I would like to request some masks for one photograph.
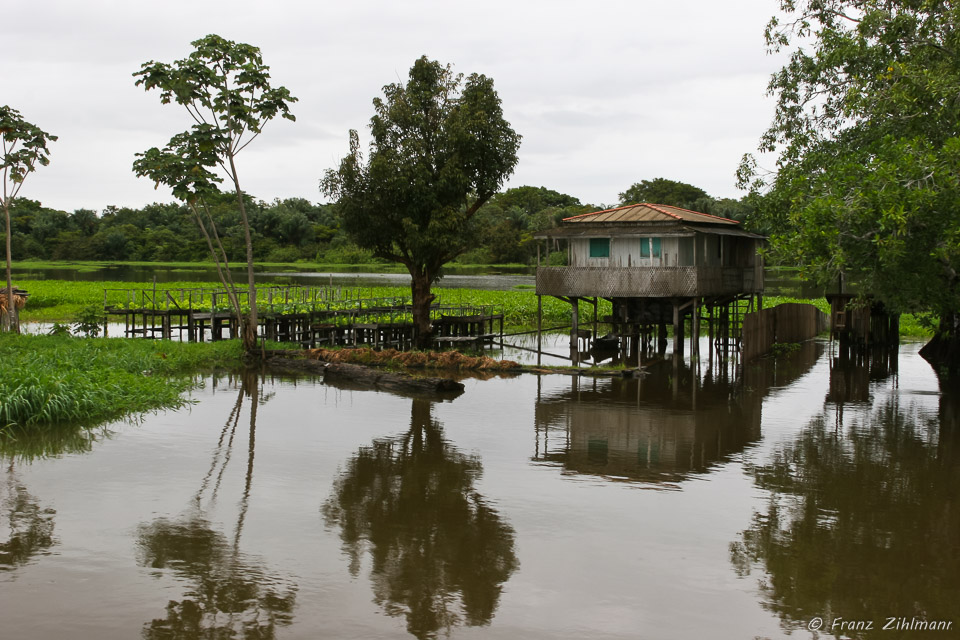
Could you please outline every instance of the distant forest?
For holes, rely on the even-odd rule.
[[[175,203],[154,203],[138,209],[110,207],[101,212],[79,208],[72,213],[46,208],[36,201],[18,197],[11,208],[12,254],[15,260],[168,261],[206,261],[210,258],[207,246],[187,206]],[[342,230],[336,204],[314,204],[303,198],[279,199],[269,203],[250,198],[246,201],[252,229],[255,258],[261,262],[313,262],[331,264],[356,264],[376,262],[369,253],[353,244]],[[478,213],[474,221],[476,248],[458,258],[461,264],[535,263],[537,251],[533,233],[557,226],[563,218],[608,208],[581,203],[577,198],[541,187],[521,186],[497,194]],[[745,201],[713,199],[697,187],[658,178],[636,184],[620,195],[622,205],[638,200],[670,204],[743,221],[750,208]],[[229,258],[239,263],[245,261],[243,233],[234,193],[225,193],[210,204]],[[683,187],[664,191],[663,187]]]

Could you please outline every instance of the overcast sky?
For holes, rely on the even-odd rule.
[[[275,120],[238,159],[242,186],[257,199],[300,197],[322,203],[318,180],[348,152],[348,129],[366,133],[374,99],[385,84],[404,80],[413,61],[422,55],[453,65],[457,72],[486,74],[494,80],[508,120],[523,138],[516,171],[506,186],[542,186],[578,197],[583,203],[616,205],[618,194],[639,180],[661,177],[692,183],[716,197],[740,197],[733,175],[742,153],[753,151],[772,116],[773,100],[765,96],[766,83],[780,63],[765,53],[762,29],[776,8],[776,0],[581,1],[391,2],[377,0],[292,2],[83,0],[6,3],[0,31],[4,52],[0,72],[1,102],[19,110],[25,119],[60,137],[51,147],[51,164],[28,177],[20,195],[66,211],[171,201],[171,195],[131,172],[134,153],[165,143],[174,134],[189,127],[189,117],[180,105],[160,105],[159,95],[134,86],[133,72],[148,60],[171,62],[191,52],[190,42],[209,33],[259,46],[276,85],[284,85],[300,100],[293,107],[297,122]]]

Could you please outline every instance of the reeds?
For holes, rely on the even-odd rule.
[[[181,394],[194,384],[194,374],[198,369],[239,363],[240,345],[233,341],[208,344],[188,344],[143,340],[82,339],[56,336],[2,335],[0,339],[0,431],[9,436],[16,432],[13,428],[44,424],[76,424],[90,426],[112,418],[160,408],[181,406],[186,402]]]

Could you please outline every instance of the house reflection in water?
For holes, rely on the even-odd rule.
[[[544,391],[541,379],[535,410],[536,449],[533,460],[561,466],[565,473],[601,476],[613,480],[637,481],[661,484],[681,482],[691,474],[704,472],[760,439],[762,402],[769,389],[787,384],[809,370],[822,352],[823,344],[810,341],[788,357],[762,359],[745,366],[739,378],[732,379],[725,373],[699,375],[695,369],[664,362],[651,365],[643,378],[572,378],[563,389]]]

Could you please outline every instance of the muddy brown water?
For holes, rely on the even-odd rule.
[[[832,360],[823,343],[807,343],[797,354],[729,371],[663,364],[641,379],[596,379],[529,375],[466,381],[466,393],[450,403],[339,389],[311,379],[287,380],[253,375],[207,377],[189,407],[107,425],[88,437],[53,433],[3,449],[0,486],[0,637],[7,638],[531,638],[776,638],[821,637],[957,637],[960,619],[960,474],[956,395],[941,394],[936,375],[909,344],[892,360],[853,370]],[[951,629],[934,632],[880,632],[889,618],[953,623]],[[830,630],[838,621],[872,621],[875,631]]]

